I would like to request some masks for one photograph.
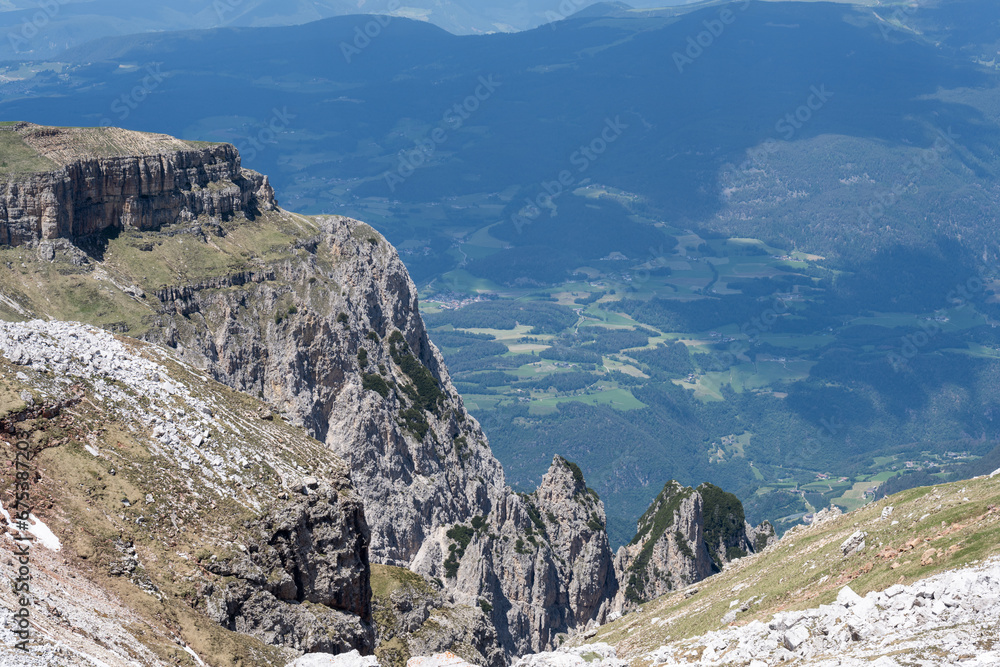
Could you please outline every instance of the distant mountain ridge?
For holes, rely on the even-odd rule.
[[[302,24],[336,16],[375,14],[426,21],[455,34],[477,34],[527,30],[555,20],[562,20],[591,5],[592,0],[523,0],[517,3],[505,3],[494,0],[219,0],[209,3],[190,0],[166,0],[154,3],[131,3],[120,0],[55,0],[37,3],[26,0],[11,0],[0,14],[0,27],[7,37],[0,41],[0,60],[51,58],[64,50],[94,39],[133,34],[195,29],[199,30],[223,27],[271,27]],[[690,0],[668,0],[664,3],[647,3],[650,7],[665,4],[684,4]],[[365,20],[357,18],[356,22],[362,26]],[[608,3],[624,7],[623,3]]]

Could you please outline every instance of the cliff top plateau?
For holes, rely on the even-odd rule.
[[[167,135],[140,132],[111,127],[49,127],[21,121],[0,122],[0,173],[17,174],[29,174],[56,170],[83,159],[149,156],[201,149],[219,144],[181,140]]]

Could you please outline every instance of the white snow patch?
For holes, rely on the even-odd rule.
[[[90,444],[84,445],[85,450],[91,454],[96,457],[100,457],[100,453],[98,449]]]
[[[39,519],[31,513],[30,518],[34,525],[29,526],[28,531],[36,536],[39,542],[45,547],[53,551],[61,551],[61,543],[58,537]]]
[[[28,532],[34,535],[41,545],[53,551],[61,551],[61,543],[58,537],[48,528],[46,524],[33,514],[29,514],[29,523]],[[12,529],[16,529],[14,522],[8,511],[3,506],[0,501],[0,512],[7,524]]]

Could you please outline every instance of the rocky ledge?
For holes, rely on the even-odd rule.
[[[112,128],[53,128],[23,123],[4,127],[5,140],[35,159],[4,165],[17,171],[9,172],[0,195],[0,245],[20,245],[41,240],[81,238],[111,229],[152,229],[205,215],[226,219],[241,215],[252,217],[275,206],[274,193],[265,175],[242,168],[238,151],[231,145],[186,142],[160,135],[151,135]]]
[[[27,531],[39,538],[32,547],[32,655],[21,656],[10,640],[18,601],[10,586],[0,592],[0,665],[103,664],[110,666],[192,664],[186,656],[204,656],[204,664],[281,665],[305,651],[373,651],[375,641],[368,556],[369,532],[360,497],[354,492],[346,465],[326,447],[273,415],[262,403],[214,382],[166,350],[81,324],[35,321],[0,325],[0,452],[11,461],[12,442],[26,440],[32,446],[34,523]],[[11,497],[4,493],[0,507],[0,570],[5,578],[14,576],[16,526],[10,522]],[[12,489],[13,467],[0,472],[0,488]]]

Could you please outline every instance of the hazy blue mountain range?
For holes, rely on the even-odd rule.
[[[515,2],[501,2],[494,0],[248,0],[166,0],[136,3],[119,0],[5,0],[0,6],[0,31],[7,37],[0,42],[0,59],[52,57],[65,49],[97,38],[137,33],[192,29],[208,29],[227,26],[275,26],[296,25],[331,17],[364,13],[391,15],[429,22],[455,34],[471,34],[525,30],[565,18],[594,4],[592,0],[519,0]],[[690,4],[690,0],[651,1],[632,3],[631,7],[658,7]],[[618,5],[628,9],[623,3],[597,3]]]
[[[70,49],[49,63],[9,63],[0,89],[2,117],[56,125],[114,125],[236,144],[249,167],[270,174],[282,204],[297,211],[346,213],[374,224],[398,247],[422,290],[433,338],[443,349],[456,381],[514,481],[530,489],[558,451],[577,461],[609,506],[609,531],[627,540],[632,522],[669,477],[693,486],[705,480],[739,491],[751,520],[788,518],[779,528],[830,502],[856,507],[871,489],[902,472],[928,476],[960,475],[996,445],[999,359],[995,294],[1000,126],[1000,6],[984,0],[955,0],[915,9],[903,3],[874,8],[840,3],[740,2],[685,11],[635,12],[605,4],[553,25],[526,32],[459,37],[426,22],[348,15],[287,28],[232,27],[107,39]]]

